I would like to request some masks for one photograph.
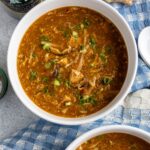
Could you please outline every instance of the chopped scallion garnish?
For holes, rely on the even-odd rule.
[[[47,62],[47,64],[46,62],[44,66],[45,68],[46,69],[50,69],[52,64],[50,63],[52,62]]]
[[[41,43],[43,50],[50,51],[50,46],[51,46],[50,42],[45,41],[41,41]]]
[[[56,63],[55,60],[51,60],[51,61],[45,63],[44,65],[45,69],[49,69]]]
[[[57,79],[54,80],[54,85],[56,86],[60,86],[61,84],[59,80]]]
[[[100,57],[102,61],[106,63],[107,61],[107,59],[105,53],[101,52],[99,56]]]
[[[92,96],[84,96],[80,95],[79,98],[79,103],[80,105],[89,104],[95,105],[97,103],[96,99]]]
[[[81,27],[80,24],[78,24],[74,26],[74,29],[78,31],[82,28]]]
[[[112,46],[110,45],[106,45],[105,48],[105,52],[109,54],[110,53],[112,52]]]
[[[32,53],[32,58],[35,58],[37,55],[34,53]]]
[[[89,27],[90,23],[90,20],[86,19],[88,18],[85,18],[82,23],[84,25],[84,29],[85,28]]]
[[[95,49],[96,45],[96,39],[95,41],[94,37],[90,37],[89,42],[90,47],[94,49]]]
[[[85,48],[85,46],[84,45],[80,45],[80,49],[82,52]]]
[[[30,77],[29,75],[30,80],[35,80],[37,77],[37,72],[35,71],[30,71]]]
[[[76,41],[78,38],[78,33],[75,31],[73,31],[72,34],[73,37]]]
[[[63,36],[68,39],[72,36],[71,35],[72,32],[70,28],[68,28],[63,31]]]
[[[43,88],[43,93],[49,93],[49,91],[48,86],[47,86]]]
[[[68,88],[72,87],[71,86],[71,82],[68,80],[65,81],[65,86]]]
[[[107,77],[103,77],[102,82],[104,85],[107,85],[111,83],[112,79],[113,78]]]
[[[48,51],[50,51],[51,44],[49,38],[47,36],[43,35],[40,37],[40,42],[42,46],[42,49]]]
[[[43,35],[40,37],[40,41],[45,41],[50,42],[49,37],[45,35]]]
[[[49,77],[43,77],[42,80],[44,83],[47,83],[49,79],[47,78]]]

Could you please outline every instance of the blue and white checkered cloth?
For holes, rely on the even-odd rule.
[[[138,127],[136,128],[141,128],[149,132],[150,132],[150,105],[149,109],[145,108],[134,108],[124,105],[125,106],[120,106],[107,116],[106,117],[95,122],[79,126],[62,126],[51,123],[41,119],[33,123],[27,127],[16,133],[9,138],[2,141],[0,141],[0,150],[56,150],[63,150],[77,137],[83,133],[94,128],[105,125],[114,124],[123,124]],[[150,25],[150,0],[136,0],[135,5],[134,3],[131,7],[119,4],[113,4],[112,6],[118,10],[122,14],[129,24],[134,34],[136,42],[140,31],[145,27]],[[150,84],[150,68],[148,68],[139,56],[139,62],[137,74],[135,81],[132,87],[131,92],[133,92],[143,88],[149,88]]]

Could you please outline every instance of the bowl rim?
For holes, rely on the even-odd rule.
[[[150,143],[150,133],[147,132],[139,128],[134,127],[126,125],[105,125],[107,126],[102,126],[91,130],[81,135],[77,138],[70,144],[69,145],[66,149],[67,150],[76,150],[76,148],[88,140],[99,135],[101,135],[109,133],[125,133],[131,135],[132,135],[141,139],[142,139],[148,143]]]
[[[115,109],[118,105],[122,103],[129,91],[133,83],[136,74],[138,61],[137,48],[134,36],[129,26],[123,17],[112,7],[106,3],[100,0],[93,0],[87,0],[85,4],[85,0],[79,0],[73,1],[67,0],[63,0],[63,3],[59,0],[52,0],[50,1],[45,1],[41,3],[29,11],[22,19],[16,27],[12,36],[10,42],[7,55],[7,65],[9,78],[12,86],[16,94],[22,103],[31,111],[38,116],[48,121],[59,124],[64,125],[78,125],[88,123],[97,120],[101,118]],[[60,2],[59,6],[53,6],[54,8],[48,10],[53,10],[57,8],[61,8],[63,4],[65,2],[65,7],[70,6],[75,6],[86,7],[94,10],[97,11],[96,8],[87,7],[87,3],[88,5],[94,3],[94,4],[105,8],[112,12],[113,15],[117,17],[124,26],[128,32],[131,42],[131,46],[133,50],[132,55],[133,53],[133,58],[132,62],[128,63],[128,69],[126,77],[127,79],[125,80],[122,89],[123,87],[126,82],[126,86],[124,91],[121,89],[119,93],[111,103],[112,106],[109,104],[105,107],[99,111],[93,114],[84,117],[76,118],[67,118],[59,116],[54,115],[44,111],[44,110],[40,108],[35,104],[30,99],[25,93],[21,85],[20,80],[18,76],[18,72],[15,65],[16,65],[13,61],[14,58],[12,50],[17,40],[16,41],[17,35],[18,36],[19,31],[23,30],[23,28],[24,24],[28,26],[28,27],[32,24],[28,24],[25,22],[30,20],[33,16],[32,16],[43,8],[44,10],[44,7],[48,7],[51,3],[55,4]],[[86,5],[86,6],[74,5],[70,5],[70,3],[80,3],[80,2]],[[46,12],[45,10],[40,14],[36,16],[38,16],[33,22],[37,20],[37,18],[38,18],[47,12],[49,11],[47,10]],[[16,50],[15,48],[15,53],[18,53],[18,49]],[[129,71],[132,72],[129,76]],[[130,56],[131,57],[132,56],[128,55],[128,60]],[[20,36],[23,37],[24,34]],[[21,39],[20,37],[20,43],[21,41],[22,37]],[[129,44],[126,43],[128,47]],[[89,1],[89,4],[87,2],[88,1]],[[129,51],[128,48],[127,51]]]

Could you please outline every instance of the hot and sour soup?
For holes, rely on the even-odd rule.
[[[64,7],[49,12],[42,16],[32,24],[25,34],[20,44],[17,63],[18,73],[23,89],[33,102],[41,108],[48,112],[59,116],[68,117],[80,117],[89,115],[98,111],[110,103],[120,90],[122,86],[126,76],[128,61],[125,43],[120,33],[113,23],[99,13],[89,9],[80,7]]]
[[[141,139],[131,135],[122,133],[107,133],[109,134],[100,135],[96,137],[92,138],[79,146],[77,149],[78,150],[150,150],[150,144]]]

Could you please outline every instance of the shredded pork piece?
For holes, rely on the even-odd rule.
[[[99,142],[99,141],[96,143],[95,143],[89,147],[91,149],[96,148],[98,146]]]
[[[93,60],[92,64],[94,67],[95,68],[100,68],[100,66],[102,62],[100,59],[98,54],[96,54],[94,61]]]
[[[65,101],[71,101],[71,97],[70,97],[67,95],[65,95],[64,98]]]
[[[96,85],[96,80],[100,77],[98,76],[94,76],[92,80],[90,80],[84,79],[84,80],[79,83],[81,84],[78,84],[77,88],[78,86],[78,90],[82,91],[84,95],[90,96],[92,92]]]
[[[63,104],[69,100],[64,99],[58,104],[57,108],[60,108],[62,104]]]
[[[24,60],[22,63],[23,66],[25,66],[28,61],[28,58],[26,56]]]
[[[64,114],[66,114],[68,110],[68,109],[69,108],[65,108],[60,111]]]
[[[80,71],[81,71],[84,61],[84,54],[82,54],[80,58],[79,63],[77,70]]]
[[[80,89],[80,91],[85,89],[83,88],[87,88],[89,85],[89,83],[87,79],[85,77],[84,80],[79,83],[77,87],[79,91]]]
[[[85,94],[87,95],[91,95],[92,92],[96,85],[96,81],[98,77],[99,76],[95,77],[97,76],[94,76],[93,80],[89,81],[89,83],[91,86],[89,89],[85,90]]]
[[[56,34],[58,34],[60,32],[55,26],[53,29]]]
[[[63,106],[65,102],[74,102],[72,103],[76,102],[76,98],[72,96],[66,95],[65,95],[62,101],[59,103],[57,108],[61,108],[62,104]]]
[[[89,81],[89,82],[92,87],[95,87],[96,83],[96,77],[95,75],[91,81]]]
[[[28,62],[29,64],[32,63],[32,59],[33,57],[32,56],[33,52],[31,52],[30,55]]]
[[[94,52],[90,47],[89,49],[89,44],[87,48],[88,50],[86,54],[86,57],[90,57],[89,58],[93,56]]]
[[[49,61],[50,55],[49,53],[46,53],[44,57],[44,58],[46,62]]]
[[[65,68],[67,68],[73,64],[74,62],[72,60],[72,62],[66,65]]]
[[[65,58],[62,58],[59,62],[58,60],[58,64],[63,65],[67,65],[68,64],[68,60],[65,56]]]
[[[70,82],[73,84],[78,84],[84,77],[84,76],[80,71],[73,69],[72,70],[70,76]]]
[[[87,41],[87,31],[88,30],[84,29],[84,47],[86,45]]]
[[[80,113],[85,114],[88,112],[84,110],[81,110]]]
[[[82,51],[80,51],[80,53],[84,53],[84,55],[87,51],[89,47],[88,43],[87,45],[87,40],[88,36],[87,31],[88,30],[84,29],[84,33],[83,36],[84,34],[83,45],[84,47]]]
[[[32,56],[35,50],[35,46],[32,46],[30,56],[28,62],[30,64],[32,62],[33,56]]]
[[[80,71],[81,71],[84,61],[84,55],[87,51],[87,50],[89,47],[89,45],[86,45],[87,41],[87,36],[88,38],[87,31],[88,30],[84,29],[84,50],[81,52],[83,52],[81,56],[77,70]]]
[[[74,60],[75,61],[73,61],[68,64],[66,64],[65,68],[67,68],[72,65],[72,64],[77,63],[78,60],[80,55],[78,54]]]
[[[88,88],[84,88],[83,93],[83,95],[88,96],[90,96],[94,88],[95,87],[92,87]]]
[[[67,68],[71,66],[72,64],[77,63],[77,62],[79,58],[79,53],[74,60],[75,61],[71,60],[73,61],[69,63],[67,64],[66,64],[65,68]]]
[[[51,52],[56,55],[62,55],[69,54],[70,53],[72,48],[70,47],[72,46],[70,46],[64,50],[62,51],[59,50],[59,49],[52,46],[51,47]]]
[[[77,63],[78,60],[80,55],[78,54],[75,59],[74,62],[75,63]]]
[[[80,37],[75,38],[74,36],[73,38],[73,34],[70,38],[69,43],[68,44],[73,48],[78,48],[81,44],[82,41]]]

